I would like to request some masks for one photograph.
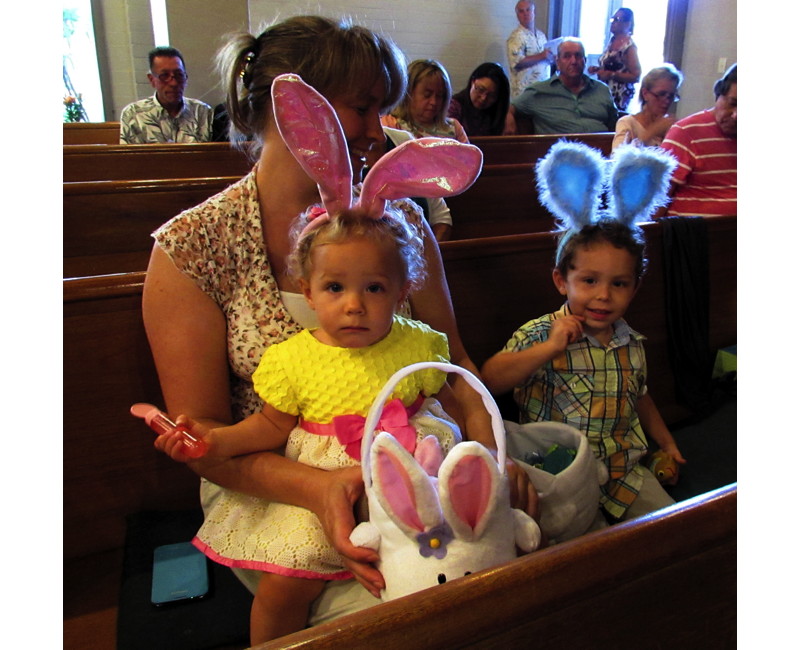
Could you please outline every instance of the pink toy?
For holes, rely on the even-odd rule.
[[[386,601],[512,560],[517,556],[517,547],[528,553],[539,545],[541,534],[537,523],[521,510],[510,508],[508,482],[505,473],[506,446],[503,422],[496,405],[482,383],[471,373],[458,366],[433,361],[409,365],[393,375],[375,400],[366,419],[362,444],[362,470],[369,507],[369,521],[359,524],[351,535],[352,543],[379,551],[378,565],[387,586],[380,596]],[[497,447],[497,460],[479,443],[472,441],[458,443],[444,459],[433,435],[420,442],[413,457],[387,432],[372,435],[384,405],[398,382],[414,371],[430,367],[461,374],[480,394],[491,416]]]
[[[182,434],[183,451],[186,455],[192,458],[199,458],[206,454],[208,447],[206,442],[193,436],[184,427],[180,427],[168,418],[167,415],[151,404],[143,403],[138,403],[131,406],[130,413],[136,417],[144,419],[146,424],[155,432],[159,435],[164,434],[177,428]]]
[[[335,111],[325,98],[294,73],[277,76],[272,85],[273,109],[279,131],[289,149],[307,174],[317,183],[325,211],[309,212],[310,228],[327,220],[327,215],[335,215],[352,207],[352,168],[345,136]],[[357,205],[371,218],[380,218],[384,213],[386,201],[414,196],[432,198],[451,196],[463,192],[473,183],[481,171],[483,156],[478,147],[443,138],[422,138],[405,142],[379,159],[366,176]]]

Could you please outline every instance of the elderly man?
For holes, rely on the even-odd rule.
[[[688,116],[674,123],[667,132],[661,146],[675,156],[679,164],[673,174],[671,187],[672,199],[665,213],[669,216],[737,215],[737,67],[735,63],[714,85],[715,103],[713,107]]]
[[[506,120],[506,133],[517,133],[516,118],[520,116],[532,121],[534,133],[543,134],[604,132],[615,130],[618,113],[607,85],[584,74],[586,62],[585,50],[581,41],[576,38],[568,37],[561,40],[558,47],[556,60],[557,74],[545,81],[541,81],[528,86],[519,97],[512,101]]]
[[[178,142],[183,143],[212,141],[213,110],[208,104],[184,96],[184,90],[188,79],[182,54],[176,49],[169,47],[157,47],[149,53],[150,72],[146,75],[155,91],[153,96],[130,104],[123,109],[120,120],[120,143],[125,144],[140,144]]]
[[[551,55],[545,47],[547,40],[545,34],[534,27],[535,9],[532,0],[518,0],[515,10],[519,24],[512,32],[508,38],[506,44],[507,55],[510,74],[511,98],[517,98],[529,84],[548,78]]]

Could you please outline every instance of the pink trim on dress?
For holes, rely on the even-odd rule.
[[[219,555],[216,551],[196,536],[191,542],[195,547],[215,562],[228,567],[262,571],[295,578],[329,580],[344,580],[353,578],[353,574],[347,570],[329,574],[322,574],[317,572],[301,569],[292,569],[271,563],[254,560],[236,560]]]

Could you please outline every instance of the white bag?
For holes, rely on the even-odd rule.
[[[600,496],[600,486],[608,481],[608,473],[604,464],[595,457],[589,446],[587,438],[576,428],[562,423],[542,422],[519,424],[505,420],[504,425],[506,430],[508,454],[529,476],[540,497],[540,526],[551,542],[562,542],[579,536],[587,532],[598,515]],[[544,457],[554,443],[578,451],[570,465],[555,475],[526,463],[523,459],[528,452],[534,452]]]

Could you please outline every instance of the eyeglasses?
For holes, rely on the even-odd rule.
[[[487,88],[481,86],[474,82],[473,86],[473,90],[479,97],[483,97],[491,99],[497,99],[497,93]]]
[[[180,84],[184,82],[188,79],[188,75],[180,71],[175,72],[164,72],[160,74],[155,75],[161,82],[166,83],[174,78],[176,82]]]
[[[615,16],[610,19],[610,22],[629,22],[629,21],[622,17],[619,17]]]
[[[652,93],[654,92],[648,90],[648,92],[658,99],[670,98],[670,100],[676,102],[680,101],[680,96],[676,93],[671,92],[667,91],[663,91],[656,93]]]

